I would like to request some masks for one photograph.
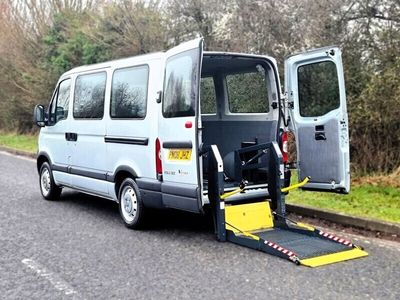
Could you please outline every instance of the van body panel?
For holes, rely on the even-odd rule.
[[[95,121],[82,121],[70,122],[75,124],[71,126],[71,131],[77,132],[78,138],[76,142],[71,142],[72,151],[72,156],[70,168],[71,178],[71,186],[84,189],[87,186],[93,186],[93,179],[101,180],[98,183],[97,189],[100,193],[108,194],[108,189],[106,185],[106,147],[104,139],[105,128],[101,121]],[[92,190],[96,190],[95,186]]]
[[[70,186],[71,184],[71,178],[69,173],[62,171],[58,171],[53,169],[53,177],[56,184],[60,186]]]
[[[78,185],[80,186],[74,185],[72,185],[72,188],[75,188],[82,191],[86,191],[90,193],[107,197],[109,199],[111,198],[109,194],[108,183],[108,182],[103,179],[97,179],[89,177],[86,176],[81,173],[79,175],[75,174],[70,175],[72,182],[76,182],[80,181],[84,182]]]
[[[162,81],[163,71],[162,60],[159,58],[154,58],[150,60],[131,60],[121,65],[112,66],[110,84],[110,90],[115,82],[114,76],[120,70],[136,70],[145,67],[148,72],[147,77],[145,116],[143,117],[134,117],[120,118],[111,116],[111,101],[109,101],[105,114],[106,134],[104,139],[106,143],[107,163],[107,171],[111,174],[117,174],[119,166],[128,166],[132,169],[134,177],[147,178],[156,178],[155,167],[155,134],[158,129],[158,115],[157,111],[159,105],[156,101],[158,91],[162,90]]]
[[[73,80],[72,89],[73,96],[71,97],[69,113],[70,117],[68,127],[68,133],[72,134],[72,138],[67,141],[68,146],[71,150],[70,166],[71,182],[71,186],[83,190],[87,188],[92,192],[96,192],[103,195],[108,195],[108,188],[105,181],[106,167],[106,149],[104,141],[105,131],[104,115],[105,105],[107,101],[103,101],[103,113],[97,117],[91,118],[86,118],[78,117],[77,113],[86,103],[82,104],[77,101],[78,94],[82,91],[84,98],[87,93],[91,94],[91,91],[85,90],[84,84],[79,91],[77,87],[80,78],[87,78],[84,76],[99,75],[105,77],[104,89],[102,97],[107,100],[109,96],[108,80],[109,81],[109,69],[98,69],[80,73],[72,76]]]

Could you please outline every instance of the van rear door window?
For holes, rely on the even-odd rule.
[[[201,113],[204,114],[216,114],[216,95],[214,81],[213,77],[203,77],[205,78],[201,78],[200,88],[201,102]]]
[[[85,75],[81,75],[77,77],[75,84],[74,101],[73,114],[74,118],[97,119],[102,119],[104,112],[104,103],[106,83],[106,72],[100,72]]]
[[[146,114],[146,105],[148,81],[148,75],[149,71],[148,66],[137,66],[139,67],[134,67],[119,69],[114,72],[112,84],[111,99],[111,109],[110,113],[112,118],[144,118]]]
[[[184,52],[176,55],[167,60],[165,84],[165,91],[163,103],[163,116],[167,118],[176,117],[191,116],[195,116],[196,80],[198,75],[197,72],[198,69],[196,55],[198,55],[198,49]]]
[[[331,111],[340,107],[339,85],[337,71],[335,63],[328,61],[323,61],[321,62],[305,65],[298,67],[298,85],[299,101],[300,115],[303,117],[312,117],[321,116]]]
[[[228,74],[226,77],[229,101],[229,109],[231,113],[265,113],[269,112],[269,104],[267,86],[267,77],[265,69],[261,65],[257,65],[254,69],[254,71],[242,72],[244,73]]]

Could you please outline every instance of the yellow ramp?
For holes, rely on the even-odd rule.
[[[225,209],[225,221],[230,224],[234,226],[235,228],[227,224],[225,228],[232,231],[235,233],[261,230],[264,229],[271,228],[275,225],[273,223],[273,219],[268,201],[264,201],[260,202],[246,204],[226,206]],[[238,229],[242,231],[236,230]]]
[[[362,250],[357,248],[353,248],[353,249],[336,253],[321,256],[300,260],[300,264],[310,267],[317,267],[321,266],[335,263],[348,260],[359,258],[363,257],[368,256],[368,253]]]
[[[345,244],[334,241],[344,241],[346,240],[336,237],[331,234],[328,237],[322,236],[322,233],[311,226],[300,223],[297,224],[298,229],[284,228],[274,227],[273,217],[268,201],[252,203],[225,206],[225,215],[226,229],[234,232],[234,242],[249,246],[247,238],[251,238],[260,242],[262,251],[283,257],[286,256],[290,260],[298,262],[302,265],[310,267],[317,267],[367,256],[369,254],[358,247],[350,248]]]

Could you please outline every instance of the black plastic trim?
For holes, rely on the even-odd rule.
[[[108,173],[107,172],[105,181],[106,180],[110,182],[114,182],[115,181],[115,177],[117,173],[121,171],[125,171],[131,174],[132,176],[132,177],[136,178],[137,176],[136,172],[130,167],[125,165],[122,165],[117,168],[114,173]]]
[[[167,142],[163,142],[163,148],[170,149],[174,148],[175,149],[192,149],[193,147],[192,141],[165,141]]]
[[[162,193],[185,197],[197,198],[197,191],[198,187],[197,185],[193,185],[178,183],[167,182],[163,182],[161,185],[161,189]]]
[[[172,208],[187,211],[197,213],[202,212],[199,210],[197,197],[195,198],[188,197],[184,197],[176,195],[166,194],[162,194],[163,204],[164,206],[168,208]]]
[[[154,179],[142,178],[137,178],[136,180],[137,186],[138,184],[139,189],[143,189],[152,191],[157,192],[161,192],[161,185],[162,183],[158,180]]]
[[[51,164],[51,166],[52,170],[67,173],[74,175],[77,175],[95,179],[102,180],[107,180],[107,174],[103,172],[88,170],[83,169],[69,166],[53,164]]]
[[[40,171],[39,160],[41,157],[45,157],[49,163],[51,167],[52,165],[52,163],[49,155],[45,152],[44,151],[40,151],[39,153],[38,151],[37,158],[37,169],[39,173]]]
[[[137,178],[136,181],[141,192],[144,205],[148,207],[159,208],[173,208],[197,213],[201,212],[199,207],[198,200],[199,188],[195,185],[191,185],[179,183],[171,183],[161,182],[155,179],[141,178]]]
[[[137,137],[127,138],[108,136],[106,136],[104,137],[105,143],[110,143],[127,144],[140,145],[147,146],[149,141],[149,139],[145,137]]]
[[[170,183],[163,182],[161,185],[162,197],[164,206],[166,207],[178,209],[197,213],[201,212],[201,207],[199,207],[198,199],[199,195],[199,189],[197,185],[191,185],[179,183]]]
[[[68,166],[64,166],[55,164],[52,164],[51,167],[53,171],[58,171],[68,173]]]
[[[150,208],[163,209],[167,207],[163,204],[163,199],[162,194],[161,192],[157,192],[143,189],[140,189],[140,192],[144,206]]]
[[[70,174],[84,176],[90,178],[102,180],[106,180],[106,173],[102,172],[92,171],[82,169],[74,167],[69,167],[69,172]]]
[[[140,190],[143,202],[146,207],[156,208],[160,209],[165,208],[173,208],[198,213],[202,212],[198,202],[199,188],[195,185],[190,185],[179,183],[167,183],[161,182],[155,179],[143,178],[136,178],[136,181]],[[100,172],[85,170],[77,168],[57,165],[52,165],[53,170],[100,180],[106,180],[110,182],[114,182],[115,176]],[[133,174],[130,168],[123,165],[122,167],[118,168],[116,173],[122,170],[128,171]],[[101,193],[98,195],[104,197]]]

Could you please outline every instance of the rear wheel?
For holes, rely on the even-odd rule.
[[[40,190],[43,197],[47,200],[54,200],[58,199],[60,195],[62,190],[61,187],[57,186],[54,181],[52,171],[48,162],[44,162],[41,166],[40,170],[39,177]]]
[[[144,210],[144,206],[141,200],[139,188],[138,187],[134,180],[130,178],[126,178],[122,183],[120,187],[119,194],[119,206],[120,214],[126,226],[133,229],[138,228],[143,224]]]

